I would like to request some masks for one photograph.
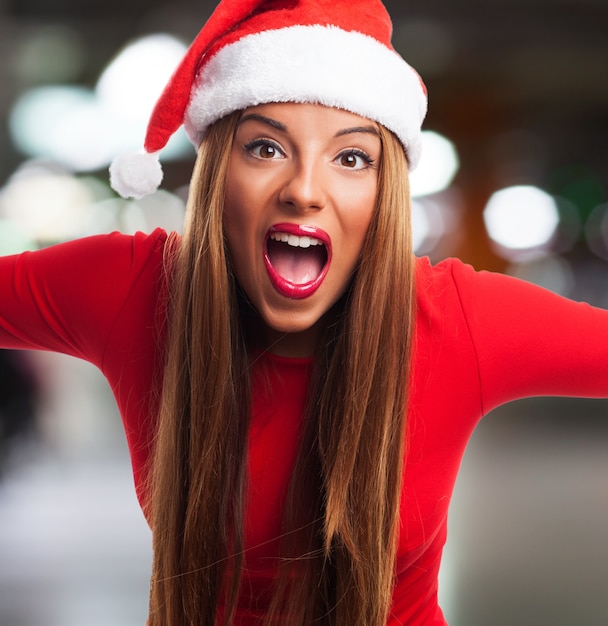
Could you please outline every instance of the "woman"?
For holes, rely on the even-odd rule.
[[[238,624],[445,625],[437,600],[437,580],[450,496],[467,439],[481,416],[502,402],[533,394],[608,396],[608,313],[567,300],[513,279],[475,271],[452,259],[432,268],[427,259],[414,259],[410,243],[408,171],[416,165],[427,93],[415,72],[390,48],[390,21],[380,2],[223,1],[196,39],[158,103],[146,137],[146,156],[120,158],[112,168],[112,182],[122,194],[137,196],[153,189],[161,177],[154,156],[182,121],[199,148],[183,238],[163,233],[95,237],[0,261],[0,346],[60,350],[96,363],[109,380],[125,423],[139,497],[154,533],[154,556],[149,625]]]

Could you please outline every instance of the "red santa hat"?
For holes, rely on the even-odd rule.
[[[386,9],[379,0],[222,0],[192,44],[159,99],[150,119],[142,152],[118,156],[110,167],[111,186],[123,196],[138,198],[153,192],[160,184],[163,175],[157,155],[182,123],[190,139],[197,148],[210,125],[231,112],[264,103],[275,102],[315,103],[347,110],[382,124],[398,137],[406,150],[410,169],[418,165],[421,149],[421,127],[427,108],[426,88],[416,72],[391,46],[392,24]]]

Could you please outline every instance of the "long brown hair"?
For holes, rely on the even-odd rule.
[[[403,466],[406,416],[413,321],[414,265],[411,244],[407,161],[401,145],[392,134],[381,127],[382,147],[377,205],[352,285],[343,297],[319,347],[310,388],[305,432],[292,482],[285,514],[284,566],[279,571],[275,593],[265,624],[379,626],[386,623],[392,597]],[[168,255],[167,266],[172,286],[167,353],[152,481],[150,509],[154,540],[154,557],[150,604],[150,626],[214,626],[220,604],[225,605],[223,624],[230,624],[236,606],[243,563],[243,514],[250,396],[247,349],[236,284],[223,238],[222,216],[227,166],[239,113],[233,114],[212,126],[199,151],[189,202],[186,229],[174,255]]]

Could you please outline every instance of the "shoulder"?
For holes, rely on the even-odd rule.
[[[61,285],[67,286],[76,283],[95,285],[98,291],[105,284],[110,291],[116,289],[121,285],[140,280],[141,274],[158,275],[164,263],[167,249],[176,236],[170,235],[162,229],[157,229],[148,234],[139,232],[132,235],[116,232],[107,234],[90,236],[58,244],[23,256],[24,266],[30,269],[37,277],[46,276],[51,280],[53,275],[62,278]],[[55,289],[61,289],[60,285],[55,285]]]
[[[130,235],[119,232],[88,236],[49,247],[43,251],[44,255],[58,258],[79,257],[92,261],[96,258],[106,263],[114,261],[122,263],[128,262],[132,263],[163,254],[164,249],[171,237],[167,232],[159,228],[148,234],[141,232]]]
[[[461,291],[466,290],[468,285],[475,279],[476,271],[470,266],[455,258],[447,258],[434,265],[428,257],[416,257],[415,286],[418,309],[424,311],[431,311],[439,308],[452,307],[461,308]]]
[[[541,294],[545,298],[549,295],[547,291],[525,281],[500,273],[483,270],[478,270],[456,258],[447,258],[434,265],[427,257],[416,258],[416,291],[419,307],[455,306],[463,310],[469,316],[486,307],[494,309],[499,302],[504,310],[511,308],[505,306],[513,296],[530,297],[531,293]]]
[[[435,354],[436,359],[441,352],[441,361],[451,361],[450,353],[457,359],[463,357],[468,352],[472,363],[474,359],[468,316],[468,308],[462,298],[461,291],[476,273],[473,268],[454,258],[449,258],[433,265],[428,257],[416,258],[415,265],[416,340],[418,356]]]
[[[417,286],[424,290],[442,289],[448,287],[457,287],[458,285],[475,279],[475,276],[479,274],[492,274],[488,272],[479,272],[470,265],[456,258],[451,257],[442,260],[434,264],[428,257],[416,257],[415,261]]]

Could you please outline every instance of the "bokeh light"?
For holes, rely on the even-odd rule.
[[[410,187],[412,196],[417,197],[439,192],[447,188],[451,183],[459,167],[459,159],[454,143],[440,134],[433,131],[422,131],[422,157],[418,166],[410,175]]]
[[[128,234],[138,231],[150,232],[159,226],[168,231],[182,232],[186,202],[178,195],[161,189],[138,201],[117,198],[107,183],[91,176],[75,176],[72,172],[53,163],[41,161],[29,161],[17,170],[0,192],[0,251],[6,254],[84,236],[110,232],[115,230]]]
[[[113,60],[102,74],[95,89],[63,85],[47,85],[25,91],[15,102],[9,118],[9,129],[14,143],[25,155],[52,159],[77,172],[87,172],[105,168],[116,155],[126,150],[140,148],[143,144],[147,123],[155,103],[185,50],[185,45],[170,35],[148,35],[125,47]],[[193,150],[181,129],[172,138],[163,154],[162,159],[177,158]]]
[[[489,200],[483,212],[483,218],[489,236],[507,258],[515,256],[519,253],[525,251],[531,252],[544,249],[549,245],[557,230],[559,222],[559,213],[556,201],[551,195],[537,187],[529,185],[521,185],[502,189],[494,193]]]
[[[28,162],[23,165],[10,179],[0,194],[0,213],[28,238],[34,241],[43,243],[54,243],[79,236],[87,229],[88,209],[104,193],[105,187],[94,179],[78,179],[69,172],[55,165],[38,162]],[[109,195],[109,188],[105,193]]]
[[[438,243],[445,233],[447,228],[445,216],[440,203],[427,198],[414,198],[411,203],[412,217],[412,226],[413,246],[415,254],[420,255],[427,255],[433,252],[436,248]]]
[[[114,152],[115,142],[112,138],[116,129],[91,91],[83,87],[65,86],[45,86],[28,90],[15,102],[9,120],[9,126],[14,144],[28,156],[52,159],[75,171],[88,171],[106,166]]]
[[[0,217],[0,255],[7,255],[16,254],[26,250],[34,250],[38,247],[35,241],[30,237],[15,223],[7,218]]]

